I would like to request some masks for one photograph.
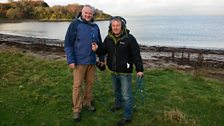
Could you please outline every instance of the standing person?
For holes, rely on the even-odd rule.
[[[93,97],[92,95],[93,85],[95,79],[95,75],[96,67],[95,69],[96,59],[96,55],[94,51],[92,49],[92,45],[97,44],[101,44],[102,42],[99,28],[97,24],[93,23],[93,19],[94,9],[92,6],[88,5],[84,5],[81,12],[81,16],[76,19],[72,21],[67,30],[67,32],[65,38],[64,47],[67,58],[67,62],[69,66],[69,68],[73,69],[73,92],[72,96],[73,108],[73,118],[75,122],[79,122],[80,120],[80,115],[82,107],[84,107],[91,111],[95,111],[96,109],[93,105],[92,103]]]
[[[118,126],[122,126],[130,122],[132,117],[133,99],[132,92],[132,88],[131,84],[132,80],[133,64],[135,65],[138,77],[143,77],[143,67],[142,60],[140,54],[140,49],[138,44],[134,36],[130,34],[126,27],[126,20],[119,16],[118,16],[111,18],[108,34],[103,43],[101,47],[96,45],[93,46],[93,50],[95,50],[100,54],[107,54],[107,64],[108,68],[112,71],[111,75],[112,79],[112,83],[114,88],[115,100],[115,104],[112,106],[111,111],[114,112],[122,108],[122,103],[123,105],[124,112],[123,114],[123,118],[119,121],[117,123]]]

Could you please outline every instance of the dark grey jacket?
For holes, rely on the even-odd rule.
[[[117,38],[111,33],[109,32],[102,45],[103,46],[100,46],[97,52],[97,53],[102,54],[107,54],[107,65],[110,70],[117,73],[132,73],[133,71],[133,64],[135,65],[137,73],[138,72],[143,72],[143,66],[142,59],[140,53],[140,49],[138,44],[134,36],[130,34],[129,35],[129,31],[125,31],[121,37]]]

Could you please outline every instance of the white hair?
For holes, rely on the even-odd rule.
[[[86,7],[90,8],[93,12],[94,15],[95,11],[95,8],[92,6],[88,4],[87,4],[85,5],[84,5],[82,9]]]

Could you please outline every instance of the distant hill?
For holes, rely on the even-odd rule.
[[[78,3],[70,4],[69,4],[65,6],[58,5],[51,7],[45,2],[42,0],[18,0],[20,1],[4,3],[0,3],[0,19],[26,19],[45,20],[70,20],[77,16],[80,13],[83,6],[84,5],[76,4]],[[96,13],[94,17],[96,21],[97,20],[104,20],[109,19],[112,17],[110,15],[103,12],[102,10],[96,9]]]

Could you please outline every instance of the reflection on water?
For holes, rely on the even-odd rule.
[[[29,36],[33,37],[48,38],[59,39],[63,40],[65,38],[63,37],[65,34],[67,26],[68,28],[69,23],[67,22],[23,22],[21,23],[10,23],[0,24],[0,32],[3,33],[11,34],[16,35]]]

